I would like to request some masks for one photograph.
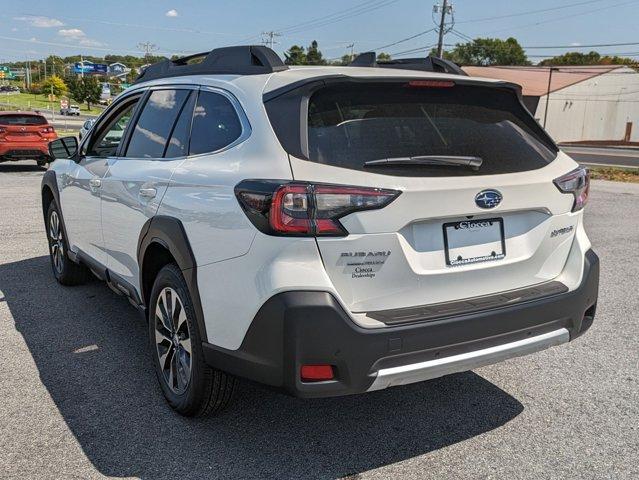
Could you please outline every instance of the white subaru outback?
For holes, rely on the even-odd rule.
[[[154,368],[169,405],[184,415],[200,415],[221,409],[229,402],[238,376],[273,386],[302,397],[323,397],[372,391],[463,371],[574,340],[592,325],[597,302],[599,265],[583,227],[583,209],[588,197],[589,173],[562,152],[523,106],[519,87],[510,83],[466,77],[457,67],[439,59],[376,62],[373,54],[364,54],[348,67],[287,67],[271,49],[253,46],[217,49],[209,53],[153,65],[104,112],[80,144],[72,137],[51,142],[50,153],[56,160],[42,181],[42,200],[54,276],[64,285],[79,284],[90,271],[129,299],[147,318]]]

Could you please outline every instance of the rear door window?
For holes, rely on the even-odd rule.
[[[242,126],[236,110],[228,98],[221,94],[205,91],[200,91],[194,113],[191,131],[190,150],[191,155],[214,152],[230,145],[242,135]]]
[[[168,140],[178,116],[191,90],[166,89],[168,90],[153,90],[150,94],[132,133],[131,138],[125,156],[135,158],[162,158]]]
[[[543,167],[553,160],[557,153],[552,143],[521,105],[514,92],[506,89],[464,85],[428,86],[433,83],[403,82],[379,84],[340,84],[323,88],[310,97],[308,112],[308,151],[310,160],[334,166],[383,174],[410,176],[436,176],[481,175],[519,172]],[[408,158],[421,156],[462,157],[478,157],[482,159],[482,166],[477,170],[465,167],[439,165],[423,166],[366,166],[365,163],[375,160]]]

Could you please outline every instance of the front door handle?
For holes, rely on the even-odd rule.
[[[96,189],[101,187],[101,180],[98,178],[92,178],[89,180],[89,184],[92,188],[96,188]]]
[[[154,188],[142,188],[139,190],[139,194],[141,197],[150,199],[155,197],[157,194],[157,190]]]

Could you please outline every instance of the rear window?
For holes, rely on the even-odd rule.
[[[191,155],[215,152],[230,145],[242,135],[242,126],[235,109],[229,100],[221,94],[205,91],[201,91],[196,104],[192,121],[190,145],[189,151]]]
[[[340,84],[323,88],[310,97],[308,112],[308,153],[311,161],[334,166],[383,174],[417,176],[483,175],[518,172],[540,168],[553,161],[557,153],[553,144],[521,105],[514,92],[504,89],[477,86],[457,85],[446,87],[419,87],[403,82],[388,84]],[[482,162],[478,170],[465,167],[436,165],[404,166],[364,166],[365,162],[386,159],[403,159],[422,156],[457,157],[480,157]]]
[[[27,126],[34,125],[46,125],[47,121],[44,117],[37,115],[0,115],[0,124],[5,125],[23,125]]]

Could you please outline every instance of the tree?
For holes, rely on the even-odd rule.
[[[602,56],[597,51],[592,51],[587,53],[575,52],[570,52],[550,58],[542,60],[538,65],[545,66],[551,65],[555,66],[578,65],[627,65],[634,66],[639,65],[637,61],[631,58],[614,56]]]
[[[59,96],[64,95],[67,91],[67,86],[62,78],[55,75],[49,77],[45,80],[41,82],[40,87],[41,92],[45,95],[52,94]]]
[[[377,61],[387,61],[391,60],[391,55],[387,53],[383,52],[380,52],[377,56]]]
[[[318,42],[314,39],[309,47],[308,46],[306,57],[307,63],[305,64],[312,65],[324,65],[327,63],[318,47]]]
[[[139,73],[135,68],[131,68],[130,72],[126,75],[126,82],[130,84],[134,82],[137,78],[139,74]]]
[[[83,80],[85,97],[84,100],[87,104],[87,109],[91,109],[91,104],[96,104],[99,102],[102,91],[101,86],[96,77],[92,76],[86,76],[81,80]]]
[[[288,65],[326,65],[327,63],[318,47],[318,42],[314,40],[306,50],[303,46],[293,45],[289,50],[285,52],[285,63]]]
[[[294,44],[285,54],[285,63],[288,65],[307,65],[307,58],[304,47],[299,46]]]
[[[92,76],[86,76],[82,77],[70,77],[67,82],[69,89],[69,95],[75,100],[80,103],[87,102],[87,109],[91,109],[91,104],[97,104],[100,99],[101,93],[101,87],[96,77]]]
[[[515,38],[511,37],[505,40],[493,38],[477,38],[470,42],[456,45],[453,50],[444,52],[443,57],[456,63],[463,65],[488,66],[493,65],[531,65],[523,49]],[[435,55],[435,51],[431,50],[431,55]]]

